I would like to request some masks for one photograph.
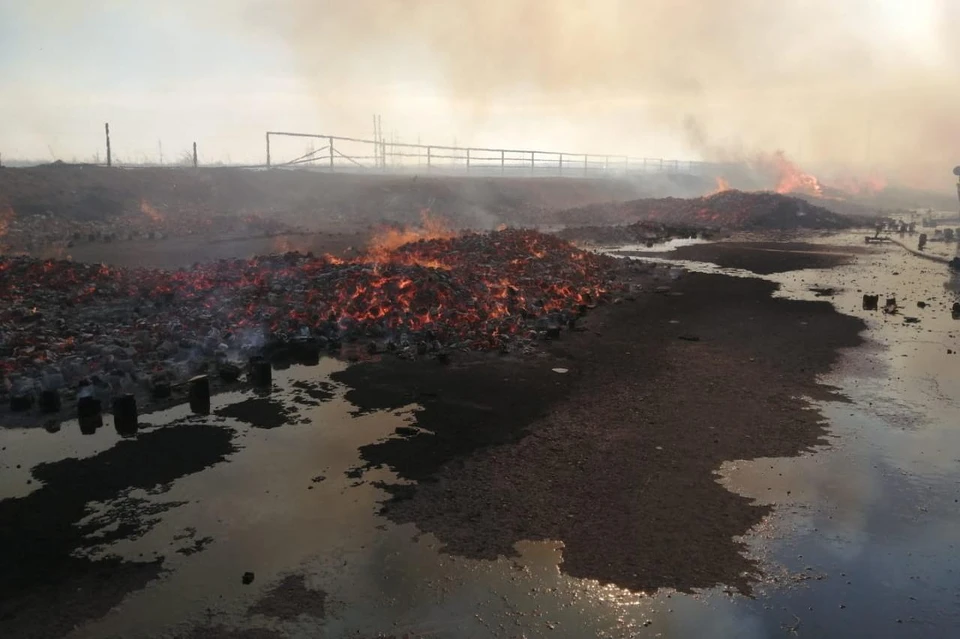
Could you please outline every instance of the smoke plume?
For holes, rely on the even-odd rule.
[[[583,119],[584,105],[615,105],[625,116],[611,119],[612,135],[635,140],[635,131],[670,132],[693,154],[716,161],[784,150],[805,166],[827,171],[867,174],[877,173],[909,185],[949,188],[951,168],[960,162],[960,84],[954,80],[960,61],[960,4],[952,0],[791,0],[282,0],[256,5],[245,17],[248,23],[282,38],[291,48],[303,74],[326,96],[339,83],[364,81],[436,87],[449,100],[483,117],[498,103],[516,101],[548,105],[553,114],[574,111]],[[533,114],[524,126],[537,126]],[[640,155],[644,149],[622,149]]]

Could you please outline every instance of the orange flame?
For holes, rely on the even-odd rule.
[[[730,184],[725,178],[721,177],[716,177],[716,189],[710,195],[721,193],[726,191],[731,190]]]
[[[432,240],[443,240],[455,238],[458,234],[450,229],[444,220],[431,216],[429,210],[423,210],[420,215],[421,219],[421,226],[417,228],[406,228],[402,229],[386,228],[382,229],[370,239],[366,253],[362,260],[377,263],[396,262],[410,265],[415,264],[432,268],[447,268],[442,259],[426,259],[414,252],[407,252],[401,255],[396,252],[399,247],[419,241]]]
[[[819,197],[823,197],[823,188],[817,177],[803,171],[794,163],[788,159],[783,151],[777,151],[768,161],[776,173],[777,184],[774,190],[779,194],[798,193]]]
[[[144,199],[141,199],[140,204],[140,212],[149,218],[153,223],[161,223],[165,220],[165,216],[157,209]]]

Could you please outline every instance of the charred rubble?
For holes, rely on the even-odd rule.
[[[170,387],[199,374],[210,374],[229,384],[242,376],[269,386],[269,370],[256,362],[283,360],[315,364],[322,353],[336,352],[345,347],[398,357],[447,359],[456,350],[530,351],[539,340],[556,338],[590,308],[620,288],[615,279],[616,259],[580,250],[558,238],[533,231],[510,230],[422,240],[348,260],[295,253],[205,263],[176,271],[116,268],[104,265],[15,257],[0,258],[0,391],[9,407],[27,411],[41,396],[49,407],[55,403],[50,393],[97,392],[103,399],[146,389],[156,398],[169,397]]]

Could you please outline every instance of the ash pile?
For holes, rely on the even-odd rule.
[[[222,260],[199,265],[189,270],[131,269],[21,257],[0,258],[0,393],[23,409],[32,405],[28,398],[55,391],[69,398],[90,381],[105,394],[135,393],[178,383],[196,374],[228,371],[233,380],[251,358],[293,353],[312,358],[344,347],[408,358],[431,357],[444,361],[455,350],[530,351],[538,340],[556,338],[590,308],[618,289],[616,260],[580,250],[558,238],[533,231],[510,230],[421,240],[388,250],[380,248],[353,260],[293,253],[242,260]]]
[[[746,192],[735,190],[728,190],[705,197],[688,199],[677,198],[643,199],[626,202],[597,205],[564,211],[559,214],[568,224],[587,218],[610,224],[622,224],[640,221],[655,222],[671,225],[713,229],[748,230],[842,229],[856,227],[855,220],[828,210],[804,199],[771,192]]]

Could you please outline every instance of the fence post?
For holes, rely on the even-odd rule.
[[[267,132],[265,138],[266,136],[266,167],[269,169],[271,166],[270,140],[270,134],[271,133]]]
[[[584,174],[585,178],[587,176],[589,171],[588,168],[588,155],[584,153],[583,160],[583,166]]]
[[[332,135],[329,139],[329,166],[331,173],[334,169],[334,138]]]
[[[559,164],[558,169],[559,167],[559,172],[562,176],[563,168],[563,153],[559,153]]]
[[[111,145],[110,138],[109,123],[105,123],[106,152],[106,159],[108,167],[112,166]]]
[[[196,142],[193,142],[193,167],[196,168],[198,167],[198,163],[197,146]]]
[[[505,150],[501,150],[501,174],[505,174]]]
[[[432,157],[432,147],[428,146],[427,149],[427,164],[428,170],[431,169]]]
[[[535,151],[531,151],[531,173],[533,173],[535,169]]]
[[[466,150],[466,169],[468,173],[470,170],[471,159],[470,156],[470,150],[468,147]]]

